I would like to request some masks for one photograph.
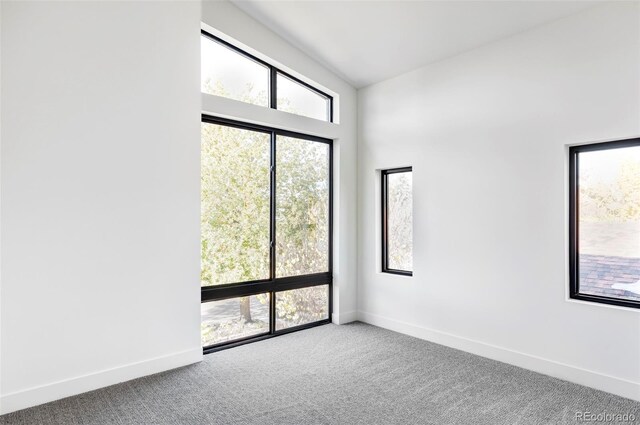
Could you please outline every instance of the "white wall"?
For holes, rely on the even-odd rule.
[[[2,197],[1,195],[2,191],[1,179],[2,171],[2,154],[1,150],[2,142],[2,85],[2,19],[3,2],[0,1],[0,415],[3,411],[2,406],[2,349],[1,351],[2,343],[2,289],[2,262],[1,260],[2,256],[1,252],[2,240],[2,228],[1,224],[2,220],[2,209],[1,205]]]
[[[334,139],[334,291],[333,322],[344,323],[355,320],[357,303],[356,294],[356,210],[357,206],[356,185],[357,139],[356,91],[348,84],[227,1],[203,1],[202,21],[217,35],[308,82],[321,87],[334,96],[334,104],[336,123],[328,123],[283,112],[209,95],[203,95],[203,111],[211,114]]]
[[[640,136],[640,14],[638,2],[602,6],[360,90],[359,99],[359,253],[358,316],[362,320],[640,400],[640,312],[567,301],[567,193],[567,145]],[[376,169],[412,165],[414,172],[414,276],[410,278],[379,273],[379,205]]]
[[[2,2],[2,94],[1,201],[3,206],[1,226],[1,301],[2,413],[200,360],[199,315],[199,159],[200,137],[199,41],[200,5],[195,2]]]
[[[227,2],[186,2],[3,2],[1,21],[1,202],[4,207],[0,223],[1,341],[0,412],[4,413],[200,360],[199,213],[200,112],[269,124],[335,139],[334,274],[334,322],[341,323],[356,319],[356,93],[353,88]],[[321,85],[335,96],[340,124],[331,124],[200,93],[199,56],[201,20],[298,76]]]

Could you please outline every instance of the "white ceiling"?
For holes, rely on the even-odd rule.
[[[358,88],[383,80],[497,40],[576,13],[593,6],[598,2],[588,1],[431,1],[326,1],[232,0],[234,4]]]

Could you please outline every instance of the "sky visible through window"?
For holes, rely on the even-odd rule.
[[[269,69],[262,65],[240,54],[221,44],[202,36],[201,41],[201,89],[205,93],[227,97],[265,107],[269,107]]]
[[[270,72],[269,68],[221,44],[202,35],[201,40],[201,90],[205,93],[229,98],[265,107],[269,107],[270,92],[269,85]],[[329,121],[329,99],[279,73],[277,77],[277,101],[278,109],[284,111],[320,120]]]
[[[282,75],[278,74],[277,80],[278,102],[278,109],[287,112],[294,113],[308,117],[328,121],[329,99],[323,97],[300,84]]]

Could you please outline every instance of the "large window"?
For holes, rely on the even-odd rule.
[[[203,116],[202,129],[201,181],[201,243],[202,345],[206,353],[222,347],[324,323],[330,322],[332,275],[331,238],[332,144],[330,140],[211,117]]]
[[[640,307],[640,138],[620,141],[570,147],[570,298],[630,307]]]
[[[296,78],[268,63],[202,30],[201,43],[201,90],[205,93],[229,98],[329,122],[333,121],[333,98],[315,87]]]
[[[384,272],[411,276],[413,268],[413,240],[412,185],[412,167],[382,170],[381,174],[382,202],[382,271]]]

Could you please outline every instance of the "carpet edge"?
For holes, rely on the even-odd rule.
[[[40,386],[24,389],[0,396],[0,416],[5,414],[87,392],[146,376],[184,366],[202,361],[202,350],[199,348],[182,351],[162,356],[144,360],[67,379]]]
[[[533,355],[443,332],[415,325],[409,323],[362,311],[358,311],[358,320],[362,322],[463,351],[553,377],[640,402],[640,383],[635,382],[547,359]]]

